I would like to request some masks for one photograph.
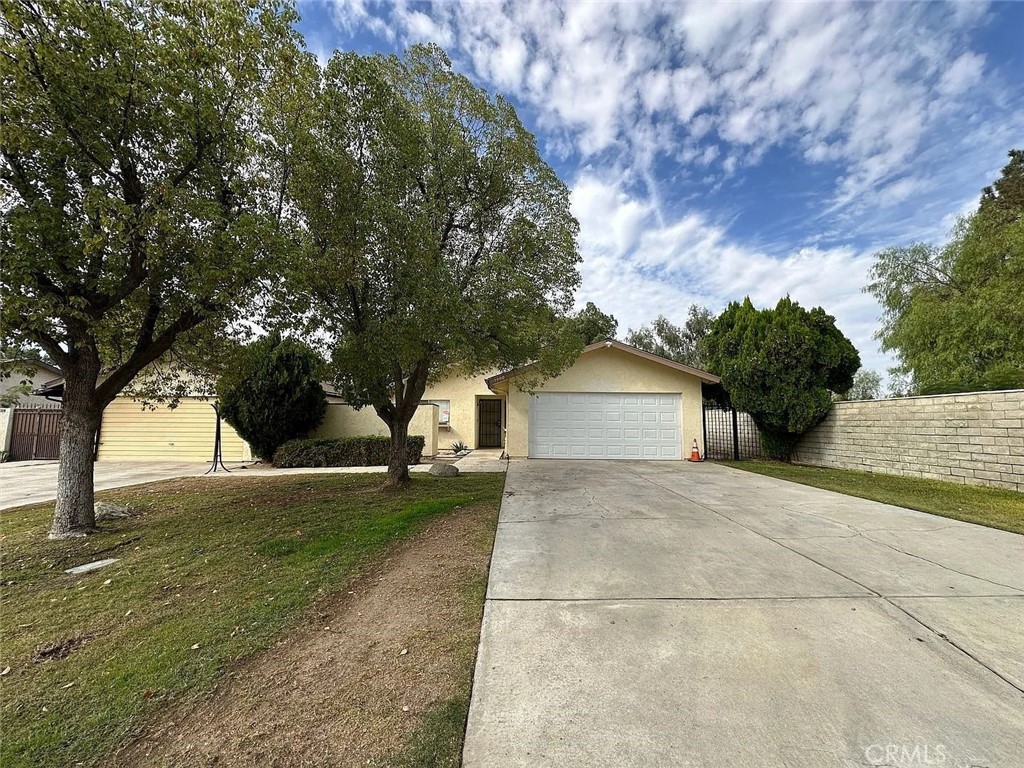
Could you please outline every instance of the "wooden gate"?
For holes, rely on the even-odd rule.
[[[61,413],[61,408],[14,408],[11,441],[11,460],[57,459],[59,452],[59,428]]]

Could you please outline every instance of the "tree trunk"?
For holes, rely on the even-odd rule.
[[[408,462],[408,432],[411,416],[406,418],[398,414],[390,425],[391,439],[391,447],[387,475],[384,485],[386,487],[399,487],[407,485],[410,481]]]
[[[60,539],[85,535],[95,530],[94,503],[94,472],[93,457],[95,435],[99,427],[103,409],[95,399],[95,377],[85,376],[69,376],[65,378],[65,392],[60,429],[60,448],[55,512],[49,538]]]
[[[794,448],[799,439],[800,435],[795,435],[788,433],[776,433],[760,430],[762,452],[767,458],[778,461],[789,462]]]

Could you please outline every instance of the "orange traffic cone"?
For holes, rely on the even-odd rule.
[[[694,439],[689,460],[693,462],[699,462],[703,460],[700,453],[696,439]]]

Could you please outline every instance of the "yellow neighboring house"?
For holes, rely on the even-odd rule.
[[[426,437],[425,455],[432,456],[458,442],[472,448],[503,449],[510,458],[681,460],[688,458],[694,440],[703,455],[702,384],[719,383],[717,376],[615,341],[602,341],[586,347],[571,368],[527,391],[530,367],[471,377],[454,376],[429,386],[410,427],[410,434]],[[139,402],[124,396],[106,408],[99,438],[98,460],[147,460],[210,461],[216,424],[211,400],[199,396],[183,398],[177,408],[145,409]],[[328,392],[329,407],[324,421],[310,437],[337,437],[389,433],[370,406],[356,410]],[[223,459],[230,462],[252,460],[251,451],[230,426],[222,422]]]

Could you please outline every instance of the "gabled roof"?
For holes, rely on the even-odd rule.
[[[710,373],[646,351],[615,340],[606,340],[589,345],[582,350],[581,356],[603,349],[615,349],[664,366],[695,376],[705,383],[714,384],[720,383],[720,377]],[[531,364],[495,375],[486,379],[487,387],[492,387],[496,384],[513,378],[519,374],[531,368],[535,364]]]

